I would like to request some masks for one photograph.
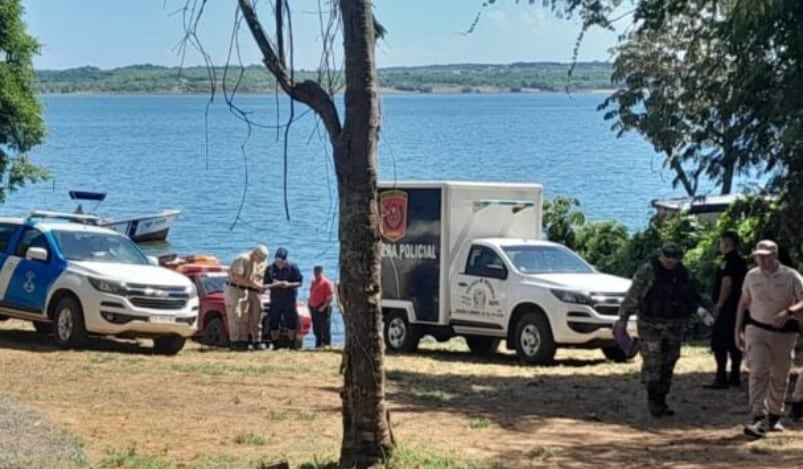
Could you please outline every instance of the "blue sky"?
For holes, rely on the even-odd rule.
[[[543,8],[509,0],[498,0],[497,4],[481,9],[482,0],[375,0],[376,15],[388,30],[388,36],[378,45],[377,58],[379,67],[473,62],[478,63],[507,63],[519,61],[569,61],[579,28],[578,21],[559,19]],[[37,68],[60,69],[88,65],[104,68],[145,63],[171,66],[181,64],[176,48],[183,36],[182,15],[173,13],[185,6],[185,0],[23,0],[28,31],[43,44],[42,54],[34,60]],[[295,63],[297,68],[314,69],[319,64],[321,45],[316,0],[295,0],[290,3],[294,13],[293,25],[295,32]],[[198,30],[199,37],[216,64],[225,64],[236,5],[236,0],[210,0]],[[609,60],[608,49],[615,43],[615,33],[596,30],[587,35],[580,52],[580,60]],[[244,64],[260,63],[260,57],[244,26],[241,35],[241,52]],[[202,64],[201,54],[189,50],[184,61],[186,65]],[[480,9],[482,16],[473,34],[460,34],[469,27]],[[264,0],[259,11],[263,18],[269,18],[270,12]]]

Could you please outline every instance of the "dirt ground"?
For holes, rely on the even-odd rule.
[[[460,339],[446,344],[425,343],[417,355],[387,357],[388,396],[394,436],[409,451],[433,452],[476,468],[592,467],[800,467],[803,460],[803,427],[786,421],[787,430],[753,442],[742,435],[741,425],[748,418],[746,388],[717,391],[701,389],[711,378],[712,359],[704,347],[685,347],[669,402],[678,411],[675,417],[656,420],[647,415],[644,393],[638,381],[639,359],[629,364],[605,363],[599,351],[559,350],[555,367],[527,367],[518,365],[512,354],[500,353],[486,360],[471,357]],[[190,345],[175,358],[151,355],[149,340],[141,343],[96,339],[86,351],[63,351],[52,345],[52,338],[37,335],[28,324],[12,320],[0,323],[0,394],[41,413],[82,440],[92,467],[246,467],[256,459],[287,458],[293,466],[336,459],[340,440],[339,351],[289,351],[236,353]],[[164,465],[130,463],[135,460],[158,461]]]

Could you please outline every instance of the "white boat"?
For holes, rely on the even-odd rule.
[[[111,229],[127,236],[135,242],[143,242],[162,241],[166,240],[170,227],[180,214],[180,210],[167,209],[158,213],[146,215],[115,218],[105,217],[97,217],[93,220],[94,224]],[[80,191],[69,191],[72,200],[91,200],[99,203],[105,199],[107,193]],[[75,213],[84,214],[83,209],[80,203]]]

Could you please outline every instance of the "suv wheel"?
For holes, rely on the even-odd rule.
[[[154,350],[157,354],[170,356],[178,354],[181,351],[185,344],[186,338],[176,335],[170,335],[155,338],[153,339],[154,343]]]
[[[88,339],[88,334],[85,327],[82,308],[76,299],[72,297],[64,297],[56,304],[53,321],[55,332],[54,336],[56,342],[60,347],[67,348],[79,348],[84,346]]]
[[[212,319],[205,325],[202,338],[202,342],[204,345],[218,347],[229,347],[229,339],[220,317],[216,317]]]
[[[388,352],[395,353],[407,353],[416,351],[419,344],[420,337],[416,327],[410,324],[404,312],[398,311],[391,311],[384,317],[384,341]]]
[[[528,364],[548,364],[552,362],[554,358],[556,347],[549,324],[543,314],[539,313],[527,313],[520,318],[515,328],[514,343],[518,358],[522,362]]]

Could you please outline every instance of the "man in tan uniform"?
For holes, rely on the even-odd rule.
[[[266,350],[266,346],[262,341],[261,321],[262,313],[261,293],[264,289],[263,280],[268,253],[268,249],[264,245],[260,245],[250,251],[242,253],[235,258],[231,265],[229,272],[229,277],[225,293],[225,301],[228,323],[230,343],[232,350],[248,350],[250,343],[253,350]]]
[[[753,252],[757,265],[746,274],[737,311],[735,341],[738,346],[746,352],[750,368],[749,391],[749,401],[754,423],[744,426],[744,434],[761,439],[769,431],[783,431],[780,421],[788,383],[788,375],[791,363],[791,354],[798,338],[799,326],[790,313],[789,308],[797,305],[803,298],[803,278],[799,272],[778,262],[778,246],[774,241],[764,240],[759,242]],[[749,315],[744,314],[749,310]]]

